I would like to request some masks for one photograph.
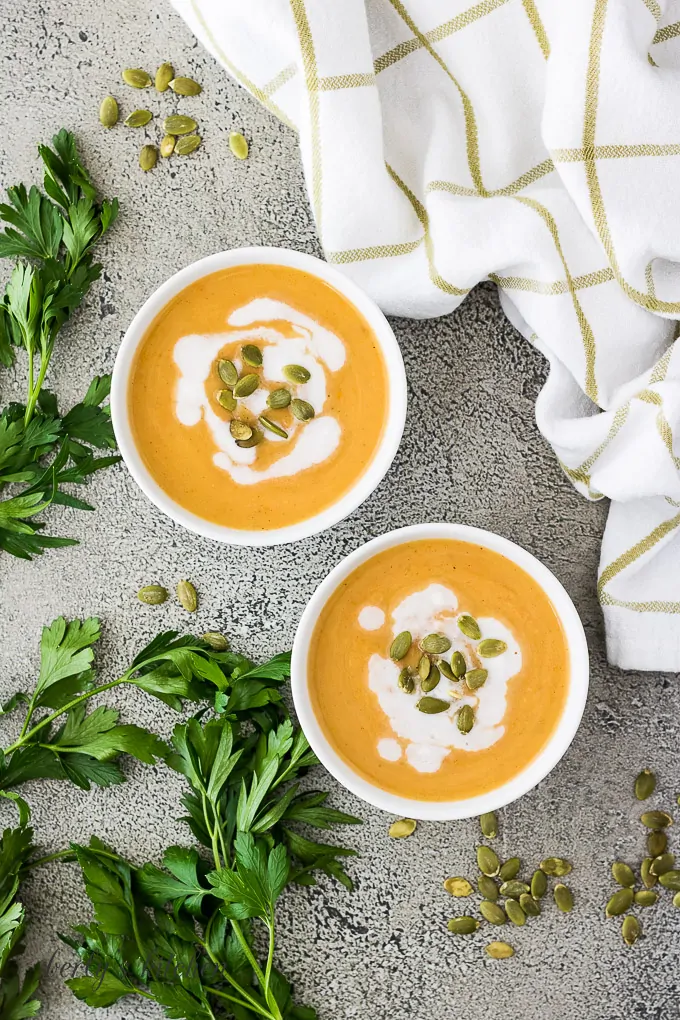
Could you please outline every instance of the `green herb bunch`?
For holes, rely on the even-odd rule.
[[[112,224],[118,213],[118,200],[97,202],[95,189],[78,156],[73,135],[63,129],[53,138],[53,147],[38,146],[44,169],[44,191],[21,184],[8,189],[8,204],[0,204],[0,220],[9,225],[0,234],[0,257],[16,260],[0,304],[0,364],[12,365],[15,347],[25,349],[27,357],[27,394],[25,403],[11,403],[0,412],[0,550],[28,559],[49,547],[74,544],[73,540],[42,535],[42,524],[33,519],[52,503],[90,510],[92,506],[62,490],[66,483],[84,483],[90,474],[117,461],[116,456],[95,457],[93,449],[112,449],[116,446],[107,408],[101,407],[109,392],[109,377],[94,378],[83,401],[61,416],[55,396],[43,387],[58,334],[100,274],[101,266],[93,262],[93,247]],[[2,491],[12,484],[18,489],[8,495]]]

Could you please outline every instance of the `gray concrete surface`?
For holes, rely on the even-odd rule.
[[[566,758],[535,791],[501,814],[500,852],[535,862],[547,853],[566,853],[574,862],[575,913],[564,918],[548,907],[541,919],[510,933],[518,956],[496,964],[481,954],[489,931],[458,940],[445,930],[453,905],[440,886],[446,875],[472,873],[477,823],[421,824],[414,838],[396,844],[387,840],[388,817],[356,801],[319,770],[314,781],[333,789],[333,803],[362,815],[366,825],[348,834],[362,855],[349,866],[358,886],[352,895],[329,882],[285,894],[280,912],[280,966],[294,979],[300,1000],[316,1006],[323,1020],[444,1020],[450,1018],[664,1020],[677,1015],[680,914],[666,901],[643,917],[647,939],[632,951],[622,946],[616,921],[605,922],[602,909],[611,888],[607,865],[618,856],[636,863],[643,856],[643,840],[630,791],[632,777],[643,764],[657,768],[661,787],[654,804],[672,804],[680,787],[677,758],[680,691],[674,677],[621,673],[607,666],[594,584],[605,506],[587,504],[573,491],[534,426],[533,406],[544,376],[544,363],[503,318],[492,286],[479,287],[453,316],[430,322],[393,321],[409,375],[410,410],[403,443],[390,474],[367,503],[333,531],[293,547],[259,551],[219,547],[176,528],[144,499],[122,465],[93,479],[88,495],[98,510],[90,515],[58,509],[49,518],[83,544],[28,563],[0,558],[0,693],[31,685],[35,676],[40,626],[59,616],[101,615],[104,635],[99,655],[102,673],[110,678],[159,627],[224,628],[235,646],[258,658],[289,645],[305,601],[332,565],[366,540],[395,526],[425,520],[456,520],[492,529],[526,546],[556,572],[572,596],[586,625],[592,656],[591,692],[583,724]],[[142,5],[129,0],[43,0],[25,9],[4,3],[0,59],[0,182],[37,180],[35,145],[62,124],[76,130],[85,157],[104,193],[120,196],[121,219],[100,253],[106,272],[73,324],[60,338],[49,381],[67,403],[81,396],[92,374],[110,370],[124,329],[145,297],[176,269],[210,252],[243,244],[274,244],[319,253],[293,135],[225,76],[162,0]],[[125,786],[86,794],[56,783],[33,783],[26,789],[45,853],[97,833],[135,860],[157,859],[164,845],[190,837],[178,823],[180,783],[164,769],[131,765]],[[165,58],[204,83],[205,93],[193,103],[206,141],[198,156],[141,174],[135,160],[143,132],[101,130],[96,116],[100,97],[112,90],[131,110],[134,97],[117,84],[122,66],[155,66]],[[45,1020],[78,1020],[92,1014],[65,990],[59,973],[73,964],[55,933],[89,916],[74,866],[52,866],[34,874],[24,890],[32,920],[26,960],[51,960],[43,987]],[[174,583],[183,575],[194,579],[203,597],[196,623],[171,603],[157,610],[141,607],[134,594],[144,582]],[[116,692],[124,716],[168,732],[174,718],[149,699]],[[22,395],[24,364],[0,372],[0,402]],[[234,127],[251,139],[252,157],[244,164],[231,159],[226,140]],[[152,1007],[124,1001],[107,1012],[107,1020],[158,1016]],[[169,97],[144,96],[156,111],[171,105]],[[12,814],[0,805],[0,824]]]

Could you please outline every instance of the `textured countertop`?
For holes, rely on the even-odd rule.
[[[362,855],[349,865],[357,889],[352,895],[330,882],[285,893],[280,910],[280,965],[295,982],[299,1000],[315,1006],[323,1020],[545,1019],[662,1020],[677,1015],[680,911],[665,903],[641,915],[647,939],[631,950],[622,945],[618,921],[605,921],[603,908],[612,886],[607,867],[617,857],[638,864],[645,844],[630,791],[634,775],[646,764],[658,771],[660,789],[653,806],[674,804],[680,785],[677,762],[679,689],[673,677],[622,673],[606,664],[601,621],[594,590],[605,504],[588,504],[574,492],[534,425],[534,403],[546,373],[543,361],[505,320],[491,284],[476,289],[454,315],[426,322],[392,321],[408,370],[410,406],[404,439],[392,469],[368,502],[333,531],[293,546],[258,551],[218,546],[177,528],[145,499],[122,465],[94,476],[86,495],[98,508],[92,515],[58,508],[47,516],[82,544],[26,562],[0,557],[0,694],[34,683],[40,627],[57,616],[100,615],[104,627],[98,662],[108,679],[160,628],[223,629],[237,648],[257,658],[289,646],[306,599],[333,565],[363,542],[396,526],[431,520],[458,521],[491,529],[525,546],[557,573],[582,615],[592,654],[591,691],[582,727],[564,760],[536,790],[500,814],[499,854],[536,862],[546,854],[564,854],[574,861],[575,912],[563,918],[552,905],[522,930],[507,931],[518,952],[511,962],[488,961],[481,948],[496,932],[458,939],[446,931],[446,919],[457,911],[440,884],[450,874],[472,874],[478,823],[421,824],[413,838],[396,843],[387,838],[388,817],[357,801],[321,772],[336,805],[363,816],[366,824],[347,833]],[[0,53],[0,182],[39,181],[35,146],[63,125],[72,129],[103,193],[120,197],[121,218],[98,253],[105,272],[71,326],[60,335],[48,381],[66,403],[78,399],[95,373],[111,371],[122,334],[145,297],[177,269],[208,253],[245,244],[282,245],[320,254],[293,134],[228,79],[163,0],[142,5],[129,0],[42,0],[39,4],[5,7]],[[136,861],[157,860],[164,845],[190,840],[178,822],[180,782],[166,770],[130,764],[124,786],[86,793],[52,782],[30,783],[25,790],[45,853],[96,833]],[[123,66],[156,67],[164,59],[204,83],[204,93],[192,102],[205,142],[195,157],[171,160],[146,175],[136,166],[142,131],[101,129],[97,114],[100,99],[111,91],[132,110],[137,97],[119,83]],[[89,917],[74,865],[51,865],[33,874],[23,895],[32,919],[26,960],[46,960],[43,1014],[46,1020],[77,1020],[93,1014],[62,986],[74,961],[55,933]],[[171,602],[157,610],[141,606],[134,594],[145,582],[173,585],[183,576],[194,580],[203,598],[195,621]],[[124,717],[169,733],[174,717],[149,698],[115,692]],[[22,395],[25,365],[0,371],[0,403]],[[105,1013],[107,1020],[160,1016],[147,1005],[125,1000]],[[251,158],[239,164],[228,151],[228,133],[242,129],[251,142]],[[170,97],[144,94],[155,112],[170,110]],[[14,823],[12,809],[0,806],[0,824]]]

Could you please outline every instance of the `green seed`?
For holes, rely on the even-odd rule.
[[[467,669],[467,665],[463,654],[459,651],[454,651],[451,660],[451,668],[456,678],[460,678],[465,675]]]
[[[150,144],[147,144],[141,148],[139,159],[139,165],[144,172],[147,172],[151,170],[156,166],[158,153],[156,147]]]
[[[291,410],[294,416],[299,420],[303,422],[309,421],[315,417],[315,412],[311,403],[295,397],[291,402]]]
[[[101,125],[108,129],[113,127],[117,123],[119,116],[119,110],[117,102],[115,98],[111,96],[107,96],[101,102],[99,110],[99,117]]]
[[[311,377],[311,373],[303,366],[295,364],[290,364],[283,367],[283,373],[289,382],[296,384],[303,384],[309,381]]]
[[[528,893],[524,893],[520,895],[519,900],[520,905],[526,915],[534,917],[539,916],[541,912],[539,903]]]
[[[540,899],[545,893],[547,889],[547,879],[545,873],[539,869],[534,872],[531,882],[531,894],[534,899]]]
[[[484,685],[488,677],[488,671],[485,669],[480,668],[476,669],[472,669],[465,674],[465,682],[470,690],[476,690]]]
[[[479,643],[477,650],[479,655],[485,658],[496,657],[504,653],[507,649],[507,644],[501,640],[493,639],[485,639]]]
[[[170,82],[174,77],[174,70],[172,64],[165,62],[159,66],[155,76],[155,87],[157,91],[162,92],[166,91],[168,89]]]
[[[284,439],[288,439],[288,433],[279,425],[270,418],[264,415],[260,415],[259,420],[263,427],[274,434]]]
[[[401,671],[398,678],[398,687],[407,693],[413,693],[415,686],[414,678],[409,668],[405,667]]]
[[[233,389],[234,396],[237,398],[244,398],[249,396],[257,390],[259,383],[259,377],[255,374],[251,373],[241,377],[235,385]]]
[[[174,151],[176,142],[175,136],[171,135],[165,135],[162,139],[159,148],[161,156],[167,158],[171,156]]]
[[[125,119],[124,125],[133,128],[143,127],[151,121],[153,115],[149,110],[143,109],[139,109],[130,113]]]
[[[431,671],[432,665],[431,660],[427,654],[423,654],[418,663],[418,673],[421,681],[426,681]]]
[[[267,404],[272,409],[283,409],[289,406],[291,399],[290,392],[284,388],[280,388],[270,392],[267,398]]]
[[[538,867],[547,875],[555,877],[563,877],[567,875],[571,872],[572,868],[571,864],[565,859],[556,857],[550,857],[543,860]]]
[[[496,925],[502,925],[506,923],[506,915],[503,909],[495,902],[488,900],[483,900],[479,906],[480,914],[490,923]]]
[[[473,640],[479,640],[481,637],[481,631],[477,622],[473,617],[468,614],[463,614],[458,619],[457,624],[462,633]]]
[[[248,142],[242,134],[237,132],[231,132],[229,138],[229,146],[233,155],[240,160],[244,160],[248,157],[249,149]]]
[[[233,387],[238,382],[238,372],[232,361],[225,359],[219,359],[217,367],[218,373],[223,382],[229,387]]]
[[[457,679],[448,663],[443,659],[438,662],[438,666],[440,673],[444,675],[449,681],[455,682]]]
[[[652,874],[650,870],[653,858],[647,856],[643,861],[640,868],[641,879],[646,888],[649,889],[655,886],[658,880],[656,876]]]
[[[568,913],[573,909],[574,901],[572,892],[564,883],[559,883],[554,886],[553,894],[555,902],[559,910],[564,913]],[[621,890],[621,892],[630,892],[630,890]]]
[[[619,916],[623,914],[629,909],[633,902],[634,896],[633,890],[629,888],[621,888],[611,896],[606,906],[606,917]]]
[[[650,873],[659,877],[672,870],[675,863],[675,855],[671,853],[666,853],[658,856],[653,860],[650,866]]]
[[[177,584],[176,591],[178,599],[183,608],[189,612],[193,613],[197,610],[198,600],[196,588],[189,580],[182,580]]]
[[[197,123],[193,118],[183,115],[176,114],[166,117],[163,123],[163,129],[165,134],[181,135],[193,133],[197,127]]]
[[[672,901],[674,906],[676,907],[680,907],[680,891],[676,892],[674,896]]]
[[[416,708],[420,711],[426,714],[439,714],[449,709],[450,703],[441,699],[435,698],[436,697],[424,696],[417,703]]]
[[[448,921],[448,930],[453,933],[461,935],[468,935],[476,932],[479,927],[479,922],[476,918],[469,916],[462,916]]]
[[[201,93],[202,89],[201,85],[193,79],[183,76],[179,76],[169,81],[169,86],[177,95],[186,96],[195,96]]]
[[[453,877],[445,880],[444,885],[445,890],[451,895],[457,898],[466,897],[472,894],[473,888],[467,879],[460,877]]]
[[[221,389],[216,394],[216,400],[225,409],[233,412],[237,406],[237,401],[234,399],[232,391],[228,389]]]
[[[513,857],[504,862],[499,871],[499,877],[502,882],[507,882],[515,879],[519,871],[521,863],[519,857]]]
[[[484,845],[479,845],[477,849],[476,853],[479,870],[485,875],[493,878],[499,874],[500,867],[500,863],[497,855],[493,849]]]
[[[166,589],[160,585],[152,584],[141,588],[137,594],[138,599],[142,602],[148,605],[158,605],[164,603],[168,597],[168,593]]]
[[[505,901],[505,911],[510,921],[517,926],[523,926],[526,922],[526,916],[519,903],[516,899],[510,898]]]
[[[470,732],[474,724],[474,713],[472,707],[469,705],[464,705],[458,712],[456,717],[457,727],[461,733],[466,734]]]
[[[126,69],[122,71],[123,81],[130,86],[138,89],[142,89],[150,86],[152,82],[150,75],[145,71],[141,69]]]
[[[642,907],[647,907],[652,906],[658,901],[658,892],[651,890],[645,889],[637,891],[634,895],[634,903]]]
[[[663,829],[673,824],[673,819],[667,812],[659,811],[644,812],[640,819],[644,826],[651,829]]]
[[[429,674],[426,680],[421,681],[421,688],[423,692],[428,693],[434,690],[438,685],[441,679],[438,667],[432,663],[430,669]]]
[[[197,134],[188,134],[177,139],[174,150],[179,155],[188,155],[195,151],[201,144],[201,137]]]
[[[500,894],[503,896],[518,900],[522,894],[529,893],[530,889],[529,885],[516,879],[512,879],[503,882],[500,888]]]
[[[480,816],[479,822],[482,833],[485,837],[491,839],[496,838],[498,830],[497,818],[494,812],[486,812]]]
[[[506,959],[512,957],[514,954],[514,948],[509,944],[502,941],[494,941],[485,946],[485,951],[490,958],[495,959]]]
[[[228,650],[229,646],[229,642],[225,636],[218,632],[207,632],[202,635],[202,640],[207,643],[210,647],[212,649],[219,652]]]
[[[395,661],[400,661],[405,657],[410,649],[412,642],[412,637],[411,633],[407,631],[403,631],[396,636],[392,642],[389,653],[390,657]]]
[[[432,654],[443,654],[451,648],[451,642],[443,634],[431,633],[421,640],[421,648],[426,652]]]
[[[262,352],[255,344],[244,344],[241,349],[241,354],[244,362],[252,367],[261,367],[263,362]]]
[[[627,888],[633,887],[635,883],[635,876],[631,868],[626,863],[620,862],[616,862],[611,865],[611,870],[614,880],[621,886]]]
[[[650,769],[644,769],[637,777],[634,784],[634,793],[636,798],[641,801],[646,799],[653,793],[656,786],[656,776]]]
[[[680,891],[680,870],[669,870],[659,877],[659,883],[664,887],[676,891]]]
[[[262,442],[264,437],[262,431],[256,428],[253,428],[252,436],[246,440],[237,440],[236,444],[239,448],[246,449],[252,448]]]
[[[641,929],[639,921],[632,915],[628,915],[623,921],[621,930],[623,940],[627,946],[633,946],[639,938],[641,934]]]
[[[498,895],[498,887],[495,881],[490,877],[483,874],[479,876],[477,883],[478,889],[481,895],[487,900],[496,902]]]
[[[251,438],[253,433],[252,427],[247,423],[233,418],[230,424],[230,435],[236,440],[247,440]]]
[[[404,838],[412,835],[416,829],[417,823],[414,819],[404,818],[393,822],[389,827],[388,834],[391,838]]]
[[[667,837],[665,832],[661,831],[651,831],[647,837],[647,847],[649,855],[653,858],[659,856],[665,852],[667,845]]]

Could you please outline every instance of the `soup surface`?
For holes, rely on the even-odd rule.
[[[357,568],[333,594],[320,614],[311,640],[308,661],[308,683],[313,710],[328,740],[339,754],[361,776],[382,789],[409,798],[438,801],[465,799],[499,787],[525,768],[546,744],[562,714],[569,684],[569,655],[562,626],[549,598],[526,572],[503,556],[478,545],[452,540],[415,540],[381,552]]]
[[[137,350],[129,379],[128,406],[135,445],[154,480],[175,502],[200,517],[231,528],[259,530],[279,528],[307,519],[334,504],[354,485],[373,459],[383,435],[388,403],[387,374],[377,339],[365,319],[338,291],[315,276],[299,270],[271,264],[250,264],[215,272],[189,285],[165,306],[148,329]]]

